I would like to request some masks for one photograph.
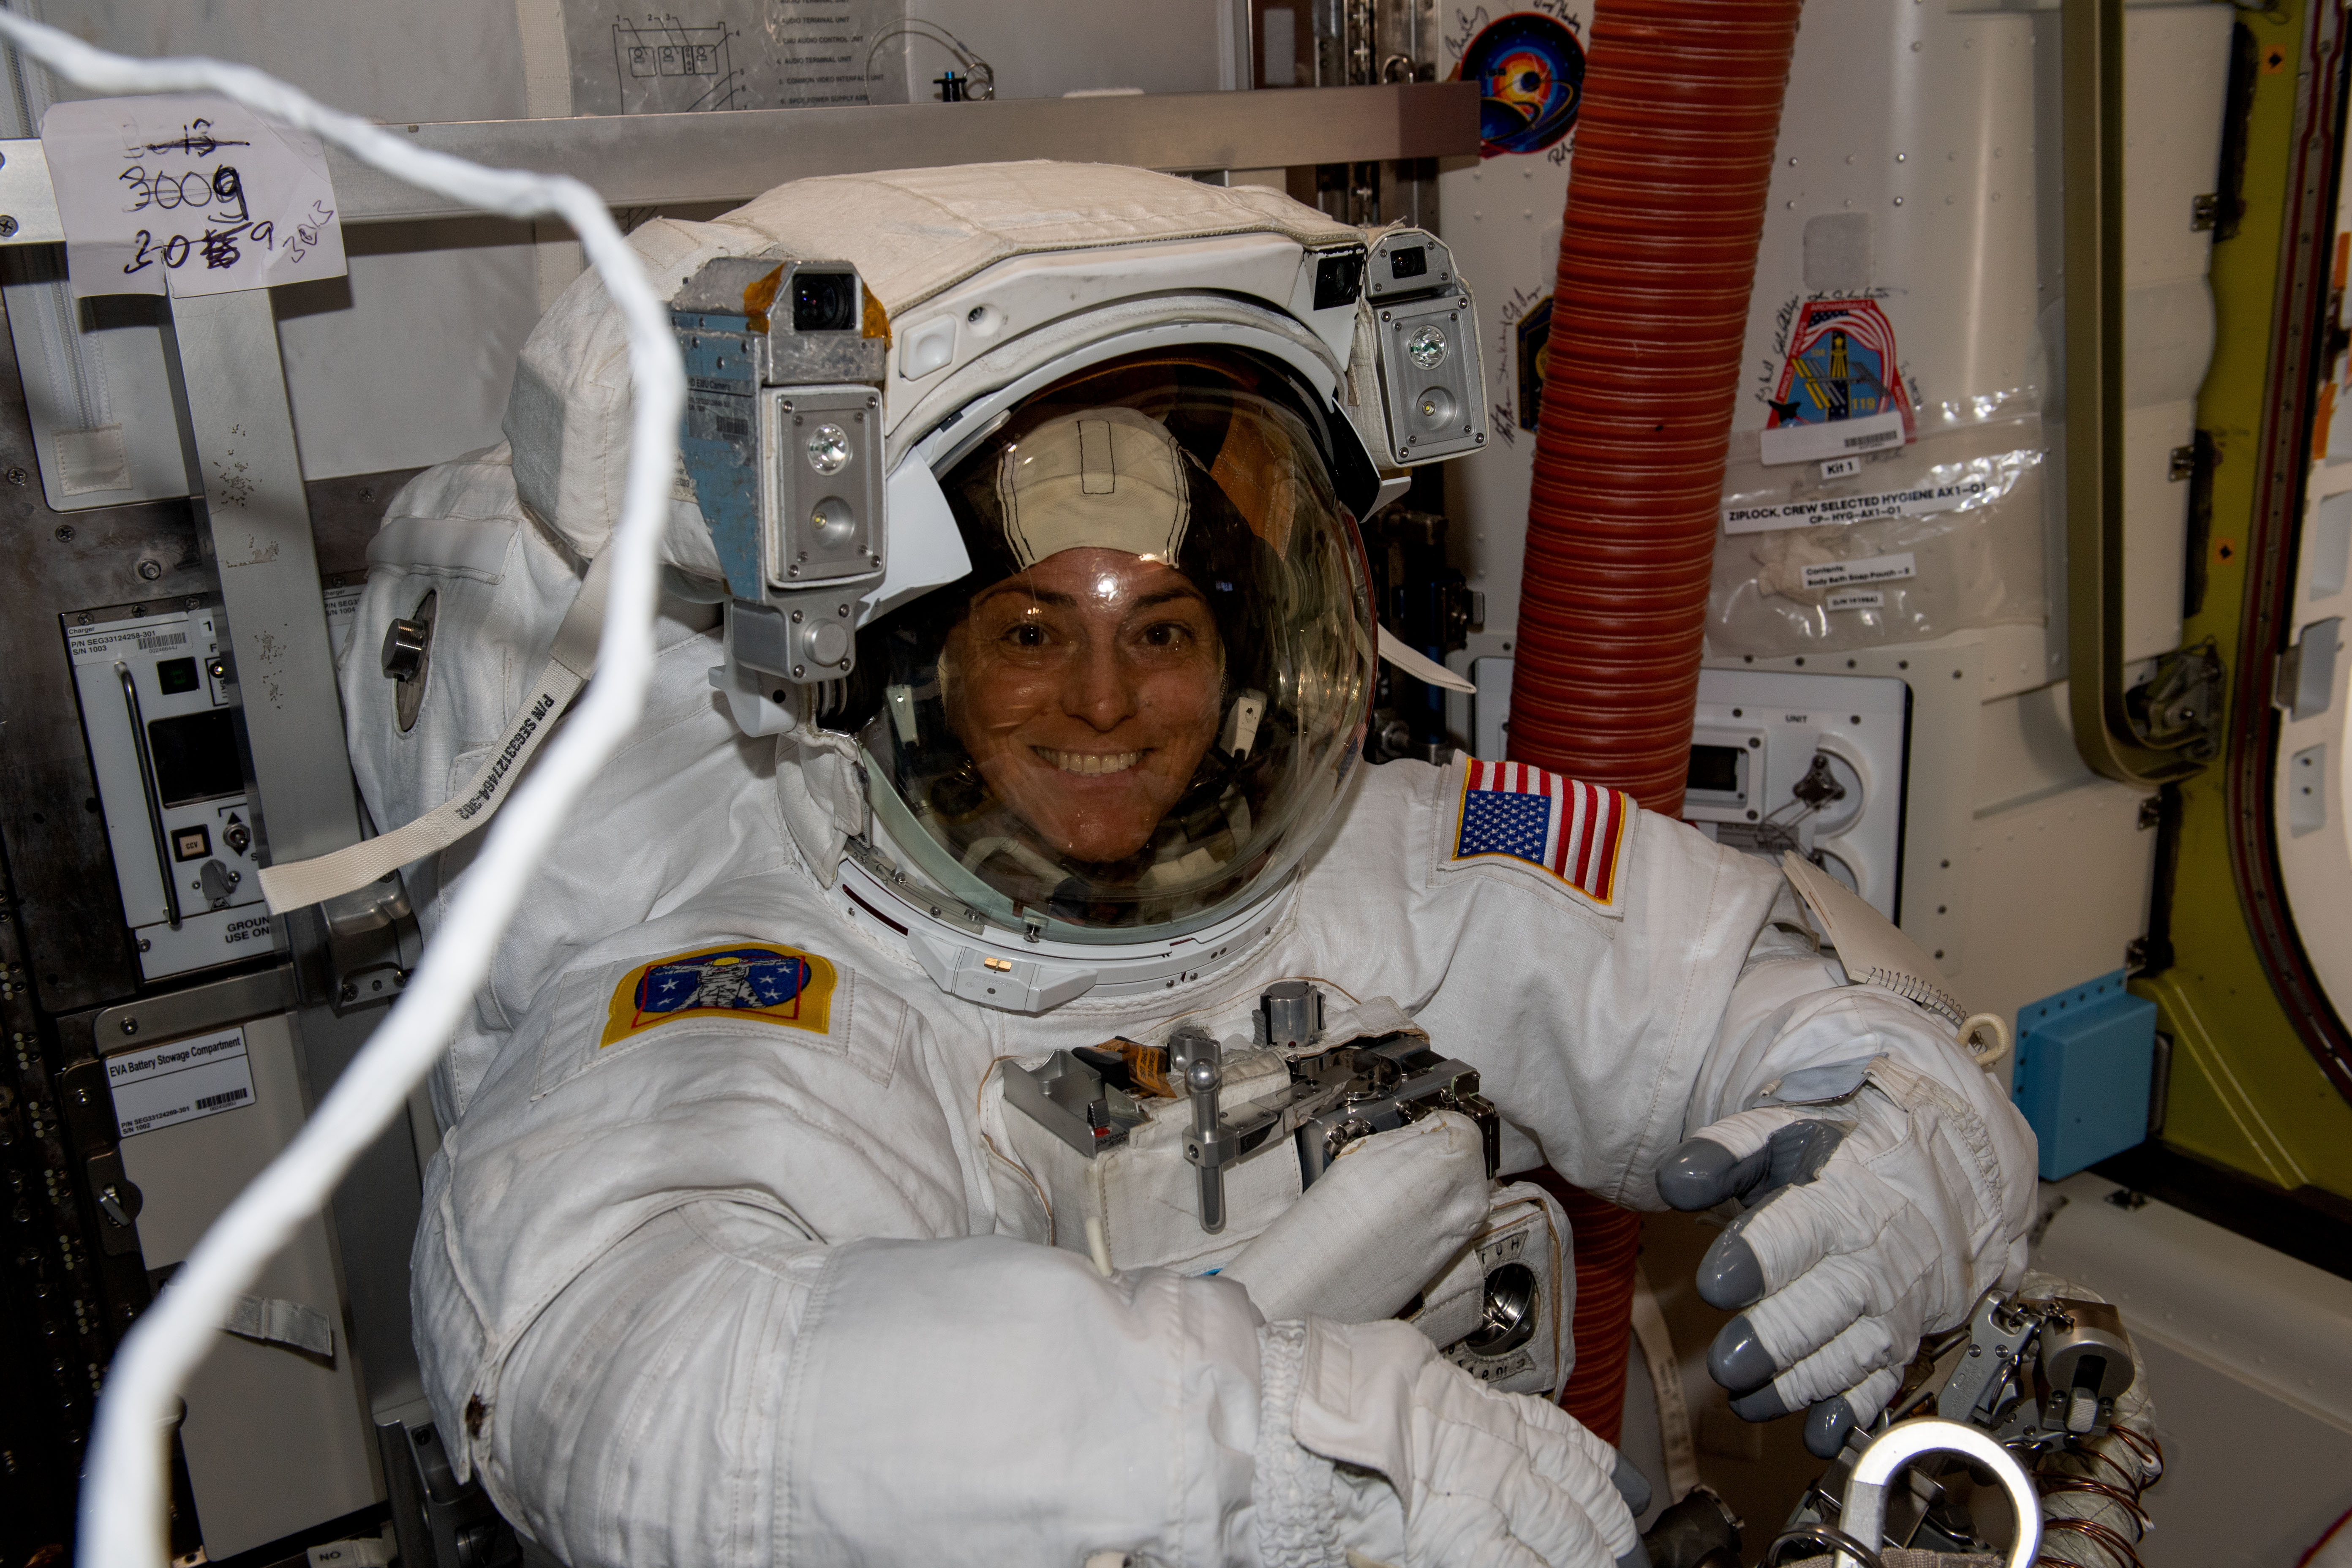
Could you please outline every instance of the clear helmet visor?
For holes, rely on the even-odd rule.
[[[1285,368],[1241,350],[1133,356],[1086,370],[1038,394],[940,478],[975,569],[868,629],[860,659],[887,668],[885,698],[863,731],[871,794],[887,836],[928,880],[1001,924],[1040,924],[1061,941],[1131,942],[1196,928],[1234,911],[1290,871],[1328,819],[1360,744],[1375,645],[1358,534],[1332,484],[1329,416]]]

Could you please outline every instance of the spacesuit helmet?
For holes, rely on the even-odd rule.
[[[885,616],[860,635],[860,671],[883,689],[859,734],[877,827],[924,879],[995,922],[1073,942],[1119,942],[1178,934],[1232,914],[1281,882],[1328,825],[1361,743],[1376,650],[1361,543],[1333,479],[1349,438],[1330,404],[1279,362],[1235,346],[1134,353],[1080,370],[1043,389],[942,464],[940,479],[972,564],[971,572]]]

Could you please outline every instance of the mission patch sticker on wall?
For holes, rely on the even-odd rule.
[[[121,1138],[127,1138],[254,1104],[253,1084],[242,1027],[230,1028],[109,1057],[105,1064]]]
[[[1543,4],[1542,8],[1512,11],[1484,26],[1464,44],[1452,79],[1478,82],[1481,92],[1480,128],[1483,158],[1547,152],[1573,132],[1581,102],[1586,56],[1578,17],[1545,14],[1559,7]]]
[[[821,1033],[827,1030],[829,1005],[836,981],[835,970],[824,958],[774,946],[740,944],[696,951],[656,960],[628,972],[614,988],[600,1048],[685,1016],[726,1017]]]
[[[1759,437],[1760,462],[1771,465],[1838,458],[1906,445],[1914,434],[1910,397],[1898,366],[1894,328],[1876,301],[1866,298],[1805,300],[1791,327],[1778,384],[1769,402],[1768,427]]]

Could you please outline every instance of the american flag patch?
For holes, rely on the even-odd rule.
[[[1547,872],[1601,905],[1612,904],[1635,803],[1624,794],[1518,763],[1473,761],[1466,763],[1451,858],[1455,865],[1476,860],[1515,860]]]

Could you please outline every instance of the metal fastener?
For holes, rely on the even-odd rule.
[[[422,668],[430,639],[429,628],[422,622],[396,617],[388,626],[380,651],[380,669],[386,678],[404,682],[413,679]]]
[[[18,221],[11,215],[0,215],[0,237],[13,237],[17,231],[19,226]]]

